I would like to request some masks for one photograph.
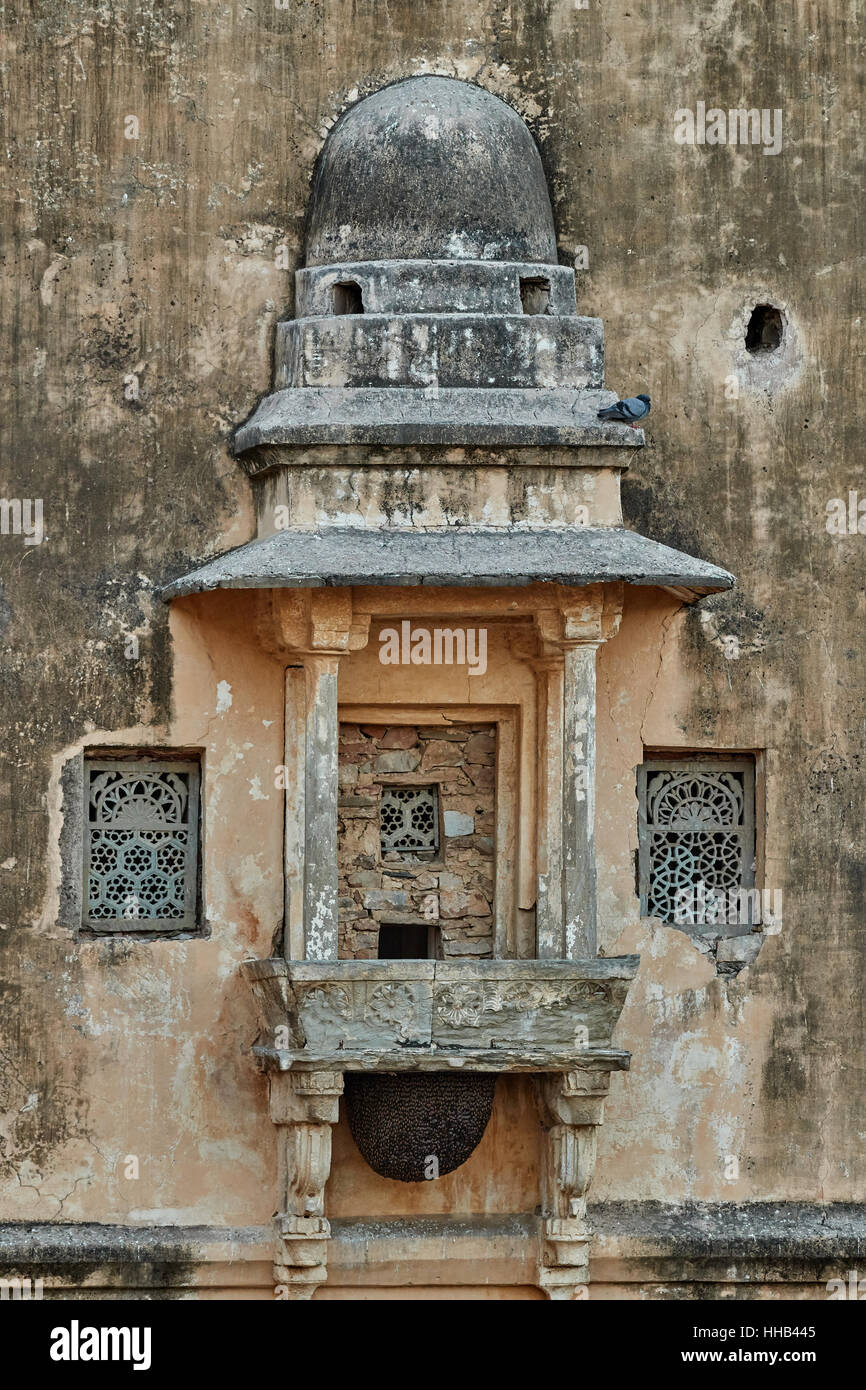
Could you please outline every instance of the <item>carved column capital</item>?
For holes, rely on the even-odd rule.
[[[621,618],[623,601],[623,584],[618,582],[593,585],[581,590],[574,590],[561,587],[555,591],[550,606],[537,609],[533,616],[533,629],[536,641],[536,653],[538,657],[553,656],[575,646],[603,644],[617,632]]]
[[[308,589],[283,588],[259,591],[257,602],[257,630],[261,643],[275,655],[303,658],[312,655],[329,653],[335,656],[366,647],[371,617],[370,612],[362,612],[355,605],[352,587],[328,587]]]

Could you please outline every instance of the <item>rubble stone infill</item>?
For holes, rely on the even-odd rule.
[[[495,727],[488,724],[415,726],[399,725],[341,724],[339,754],[339,872],[340,958],[369,960],[378,956],[380,924],[423,924],[432,930],[432,951],[443,958],[490,958],[493,952],[494,862]],[[381,849],[380,809],[383,787],[401,785],[436,787],[439,806],[439,849],[415,852]]]

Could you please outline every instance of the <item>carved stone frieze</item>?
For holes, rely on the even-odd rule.
[[[275,960],[249,963],[246,968],[258,997],[263,1033],[257,1051],[268,1068],[330,1059],[343,1069],[416,1070],[426,1060],[441,1066],[451,1054],[469,1069],[474,1061],[497,1070],[561,1070],[569,1061],[612,1051],[611,1036],[636,967],[636,957],[568,962],[534,961],[412,962],[406,961],[298,962]]]

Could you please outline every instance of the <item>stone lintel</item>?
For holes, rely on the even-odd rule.
[[[533,1048],[482,1050],[468,1048],[461,1052],[440,1048],[383,1048],[379,1051],[347,1049],[326,1052],[308,1048],[282,1051],[262,1045],[255,1045],[252,1050],[263,1070],[269,1073],[279,1071],[294,1074],[298,1071],[340,1067],[346,1072],[438,1072],[455,1070],[503,1073],[569,1073],[582,1066],[591,1072],[628,1071],[632,1054],[618,1049],[587,1049],[581,1058],[573,1050],[560,1052]]]

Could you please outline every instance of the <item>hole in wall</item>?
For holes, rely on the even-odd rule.
[[[378,931],[378,959],[401,960],[437,959],[436,947],[436,929],[421,923],[380,923]]]
[[[363,314],[364,310],[362,293],[360,285],[356,282],[342,282],[334,285],[333,289],[334,303],[334,311],[335,315]]]
[[[746,328],[745,343],[747,352],[753,355],[762,355],[774,353],[782,345],[785,329],[785,320],[780,310],[771,304],[758,304],[752,311]]]
[[[534,315],[551,314],[550,301],[551,289],[549,279],[541,277],[520,278],[520,296],[524,314]]]

